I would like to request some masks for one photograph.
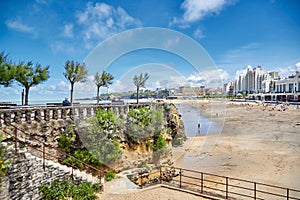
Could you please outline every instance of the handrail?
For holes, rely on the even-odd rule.
[[[40,140],[30,136],[30,135],[23,130],[13,124],[8,124],[14,128],[15,128],[15,135],[5,130],[6,129],[0,130],[3,131],[5,133],[10,135],[11,136],[15,139],[15,149],[17,152],[17,143],[19,139],[18,138],[16,133],[19,131],[25,135],[36,141],[40,144],[43,149],[44,150],[41,150],[31,145],[26,141],[21,141],[23,142],[29,146],[31,148],[43,153],[43,164],[45,161],[45,157],[44,155],[46,154],[51,157],[57,159],[61,159],[45,151],[45,146],[46,148],[54,150],[62,155],[71,157],[72,159],[72,161],[76,161],[82,164],[86,167],[91,170],[94,170],[94,173],[99,175],[99,185],[101,182],[101,178],[102,178],[104,174],[103,171],[96,168],[86,163],[67,153],[57,148],[52,146],[45,143]],[[72,167],[72,172],[73,174],[73,169],[76,168],[72,163],[72,165],[63,161],[63,162]],[[1,116],[0,118],[1,120]]]
[[[267,199],[271,199],[276,197],[280,197],[288,199],[300,200],[300,190],[287,188],[281,186],[273,185],[241,179],[208,173],[204,173],[204,172],[174,167],[171,168],[179,171],[179,177],[173,177],[173,180],[171,182],[164,180],[162,176],[163,172],[162,167],[160,168],[159,173],[160,184],[165,184],[174,186],[179,188],[183,188],[194,192],[196,191],[200,194],[206,194],[211,196],[220,197],[226,199],[235,199],[237,196],[245,198],[246,197],[250,199],[261,199],[261,200],[265,199],[267,194]],[[228,181],[238,181],[238,184],[234,185]],[[195,173],[195,175],[188,174],[186,175],[184,174],[187,172]],[[222,180],[211,180],[214,177]],[[191,181],[191,179],[195,180],[200,182]],[[281,194],[278,190],[282,190]],[[235,191],[235,188],[240,189]],[[197,175],[200,174],[201,178]],[[267,189],[263,187],[269,187]],[[272,191],[273,188],[276,191]],[[213,183],[215,184],[208,184]],[[209,178],[206,177],[209,176]],[[290,194],[293,193],[293,195]]]

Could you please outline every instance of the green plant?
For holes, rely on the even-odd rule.
[[[68,153],[70,152],[72,143],[76,141],[76,135],[74,129],[72,125],[69,125],[67,128],[66,133],[60,135],[59,139],[58,143],[59,141],[59,147],[64,150],[64,151]]]
[[[106,181],[110,181],[115,178],[116,173],[112,171],[108,172],[105,174],[105,179]]]
[[[166,149],[166,144],[167,144],[165,139],[163,138],[162,134],[159,133],[157,137],[155,138],[154,143],[153,149],[154,151],[158,151],[160,152]]]
[[[64,181],[55,180],[49,185],[43,185],[39,187],[39,190],[42,194],[42,198],[47,200],[51,200],[55,199],[60,200],[69,199],[71,198],[75,200],[92,200],[96,199],[96,197],[95,193],[99,191],[99,184],[91,184],[87,182],[84,182],[78,185],[75,185],[74,181],[70,178]]]
[[[5,176],[8,170],[10,161],[9,160],[5,160],[6,149],[5,148],[1,143],[3,139],[3,136],[1,132],[0,135],[0,189],[2,185],[1,184],[1,177]]]
[[[183,144],[184,139],[182,138],[177,137],[172,140],[172,145],[175,146],[179,146]]]
[[[146,143],[146,147],[148,148],[153,146],[152,141],[151,140],[147,140]]]
[[[78,168],[84,168],[84,166],[82,162],[86,163],[93,166],[94,167],[99,167],[101,163],[100,162],[95,156],[91,154],[88,150],[84,149],[78,149],[74,151],[73,150],[72,154],[76,159],[73,158],[69,156],[63,161],[67,163],[68,163],[77,167]],[[80,160],[81,162],[77,161]]]
[[[145,163],[144,163],[140,166],[143,168],[145,168],[150,171],[151,169],[151,167]]]
[[[133,109],[130,109],[128,114],[129,116],[127,120],[127,126],[126,133],[129,144],[136,144],[140,142],[142,141],[140,140],[145,140],[153,137],[155,132],[161,132],[162,125],[163,119],[163,114],[162,110],[155,110],[150,107],[146,106],[142,107]]]

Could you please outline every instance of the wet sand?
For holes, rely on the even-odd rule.
[[[277,185],[285,187],[299,189],[300,185],[300,110],[295,106],[267,105],[253,103],[247,104],[226,102],[226,110],[217,116],[215,107],[221,106],[219,102],[198,101],[197,103],[193,102],[186,102],[200,110],[201,113],[222,124],[224,122],[223,132],[191,138],[182,149],[183,154],[179,157],[180,149],[174,150],[177,151],[176,166],[211,173],[254,181]]]
[[[182,146],[173,149],[173,155],[176,167],[180,167],[226,176],[271,184],[289,188],[300,189],[300,110],[295,106],[290,106],[272,105],[266,106],[262,104],[250,103],[245,104],[241,103],[205,101],[180,101],[175,102],[188,104],[199,110],[201,114],[223,126],[222,132],[188,138],[187,142]],[[99,199],[188,199],[202,199],[193,195],[163,188],[159,188],[142,191],[136,189],[129,193],[117,194],[112,194],[118,190],[112,187],[112,191],[108,189],[104,194],[99,194]],[[108,183],[105,187],[111,187],[119,181]]]

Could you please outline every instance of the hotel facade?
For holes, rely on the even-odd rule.
[[[295,74],[283,79],[279,76],[278,72],[269,72],[265,70],[260,66],[254,68],[249,67],[245,75],[243,76],[239,76],[235,81],[233,85],[233,95],[241,94],[246,95],[251,99],[271,101],[300,101],[300,72],[296,72]]]

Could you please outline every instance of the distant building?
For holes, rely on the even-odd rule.
[[[282,79],[276,82],[276,93],[291,93],[300,92],[300,72],[297,71],[295,75],[290,76],[284,79]]]
[[[196,87],[186,86],[181,86],[178,91],[177,91],[175,95],[182,96],[202,96],[206,95],[206,90],[205,86]]]
[[[265,70],[260,66],[253,68],[249,67],[245,76],[239,76],[239,78],[235,81],[234,86],[234,95],[237,95],[238,93],[247,94],[254,94],[265,93],[274,92],[275,90],[275,84],[279,79],[278,72],[269,72]]]
[[[224,84],[223,93],[228,96],[232,96],[234,93],[234,84],[236,83],[232,82],[229,82]]]

